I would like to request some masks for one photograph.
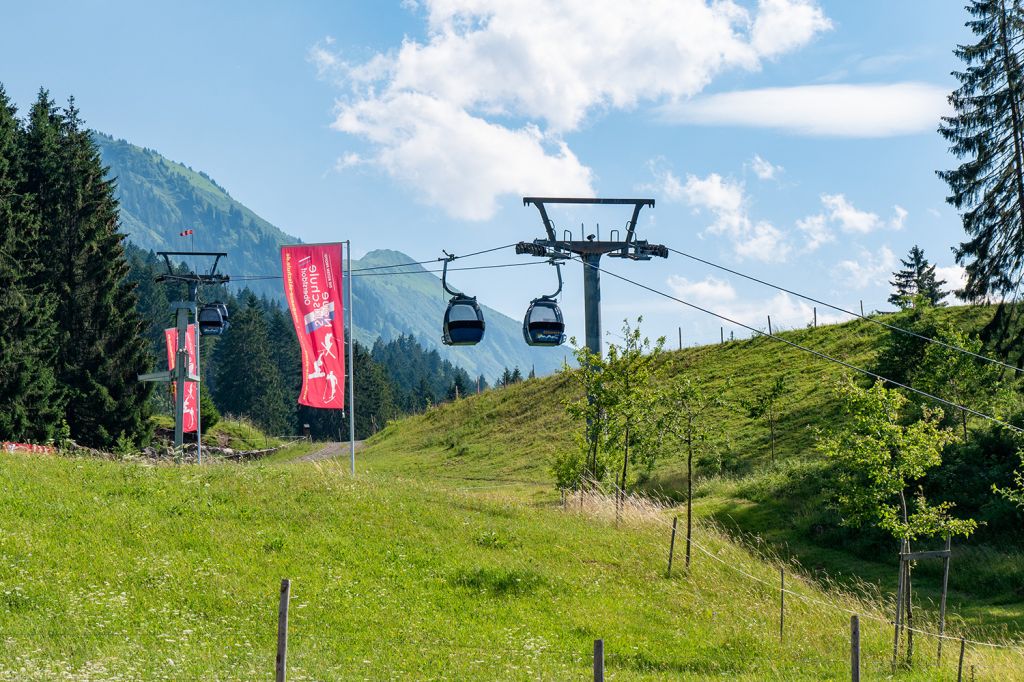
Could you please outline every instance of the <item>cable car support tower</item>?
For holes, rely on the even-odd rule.
[[[590,352],[599,356],[603,354],[602,349],[600,275],[600,260],[603,255],[645,262],[655,256],[668,258],[667,246],[636,239],[635,234],[639,213],[644,206],[655,207],[655,199],[569,198],[523,197],[524,206],[533,205],[538,208],[545,230],[546,238],[536,239],[531,242],[519,242],[516,246],[516,253],[555,259],[569,259],[575,254],[584,265],[584,296],[586,345]],[[583,236],[575,241],[571,232],[563,231],[563,240],[557,237],[554,224],[548,215],[547,206],[553,204],[612,205],[633,205],[632,215],[626,226],[625,239],[619,240],[619,230],[612,230],[610,234],[611,240],[601,241],[599,233]]]
[[[223,252],[157,252],[164,260],[168,273],[156,276],[156,282],[180,282],[188,285],[188,300],[173,302],[170,306],[175,313],[177,338],[177,349],[174,369],[138,375],[138,380],[176,384],[175,407],[175,451],[180,460],[183,452],[185,383],[193,381],[196,385],[196,417],[197,461],[202,463],[199,361],[199,340],[201,336],[199,327],[198,292],[201,284],[220,285],[229,282],[229,276],[215,273],[221,258],[228,255]],[[186,273],[175,273],[171,256],[206,257],[214,258],[213,264],[208,273],[200,274],[190,271]],[[186,343],[190,312],[196,323],[195,343],[196,361],[196,373],[190,371],[189,351]]]

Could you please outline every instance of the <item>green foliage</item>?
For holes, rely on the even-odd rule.
[[[786,375],[779,375],[767,384],[758,389],[750,398],[741,400],[741,404],[747,411],[748,417],[755,420],[763,420],[769,428],[771,462],[775,462],[776,446],[776,426],[779,420],[782,400],[786,391]]]
[[[935,338],[943,344],[933,343],[926,346],[922,360],[913,374],[914,386],[951,402],[985,413],[997,412],[996,416],[1006,416],[999,410],[992,410],[996,405],[996,398],[1002,391],[999,368],[994,365],[958,351],[957,347],[980,355],[983,343],[975,336],[947,324],[939,328]],[[963,410],[954,410],[952,416],[960,421],[963,438],[967,440],[969,414]]]
[[[0,247],[4,258],[16,257],[19,264],[0,263],[0,286],[13,294],[0,312],[0,381],[9,381],[2,394],[11,396],[10,412],[0,419],[0,431],[47,437],[63,417],[75,441],[98,447],[112,448],[122,435],[140,443],[148,439],[149,386],[135,379],[152,364],[145,341],[140,335],[142,320],[135,310],[134,285],[126,279],[128,268],[123,249],[113,182],[105,180],[99,156],[72,98],[64,109],[58,109],[45,90],[41,90],[23,130],[13,117],[14,112],[0,92],[0,212]],[[24,423],[30,408],[32,425]],[[8,362],[17,369],[5,372]]]
[[[904,268],[893,273],[894,280],[889,283],[894,287],[894,292],[888,297],[888,302],[901,308],[916,307],[920,305],[939,306],[948,295],[941,287],[947,283],[943,280],[938,280],[936,274],[936,266],[928,262],[922,249],[915,245],[911,248],[907,259],[900,259]]]
[[[204,434],[215,426],[221,419],[220,413],[207,390],[200,390],[200,397],[201,428]]]
[[[881,379],[868,389],[860,388],[848,378],[839,384],[838,395],[843,405],[844,419],[828,433],[819,437],[818,448],[839,465],[837,499],[844,514],[844,523],[856,526],[867,524],[875,525],[901,540],[940,535],[968,535],[977,527],[974,521],[953,518],[949,513],[953,505],[948,502],[929,504],[921,491],[910,501],[912,485],[924,478],[928,471],[940,465],[942,448],[953,440],[951,433],[940,426],[942,411],[925,409],[921,419],[905,424],[901,421],[907,400],[898,390],[885,388]]]
[[[255,295],[249,292],[238,309],[231,312],[231,327],[218,343],[214,354],[216,378],[214,398],[220,410],[237,415],[247,415],[264,429],[278,436],[288,432],[288,405],[286,401],[280,371],[265,351],[271,347],[264,313]]]
[[[1008,3],[1004,0],[971,0],[966,8],[971,18],[966,24],[977,38],[977,43],[958,45],[953,53],[964,63],[964,69],[953,73],[961,85],[949,97],[954,114],[944,118],[939,131],[950,144],[949,151],[963,161],[958,168],[937,173],[950,187],[948,202],[960,211],[968,240],[955,249],[957,261],[966,265],[967,281],[963,294],[970,300],[1014,294],[1020,280],[1024,254],[1024,174],[1024,123],[1022,119],[1020,89],[1023,78],[1021,46],[1024,35],[1024,7],[1017,1]]]
[[[573,347],[579,369],[563,371],[580,390],[580,394],[564,399],[563,403],[570,418],[582,427],[574,435],[577,445],[576,452],[563,454],[553,463],[559,487],[578,487],[582,480],[603,481],[609,472],[615,473],[617,486],[623,490],[630,484],[629,467],[631,461],[642,477],[648,475],[655,466],[662,432],[657,408],[659,395],[652,383],[654,368],[663,351],[664,337],[652,344],[640,331],[641,317],[634,328],[625,320],[622,330],[623,345],[609,344],[607,358],[595,354],[585,347]]]
[[[57,332],[53,301],[46,295],[39,276],[43,263],[38,248],[40,226],[37,209],[25,186],[24,129],[4,90],[0,84],[0,293],[0,428],[0,440],[45,442],[53,437],[55,428],[63,412],[65,397],[53,374]]]

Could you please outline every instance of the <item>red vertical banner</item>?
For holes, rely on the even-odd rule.
[[[329,244],[281,246],[281,257],[286,300],[301,349],[302,361],[302,386],[298,402],[312,407],[340,409],[344,408],[344,383],[345,375],[342,243]]]
[[[197,428],[196,410],[197,406],[196,395],[196,382],[185,381],[184,413],[183,418],[183,432],[195,432]],[[177,328],[164,329],[168,360],[168,369],[173,370],[176,364],[177,350]],[[190,373],[194,373],[196,369],[196,329],[195,324],[189,324],[186,331],[186,345],[189,355]],[[176,391],[176,382],[171,382],[172,396]]]

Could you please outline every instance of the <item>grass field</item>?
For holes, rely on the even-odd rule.
[[[278,586],[282,576],[292,579],[289,680],[334,679],[565,680],[588,678],[593,639],[605,638],[609,680],[706,679],[847,679],[848,609],[862,614],[865,680],[887,675],[892,635],[876,606],[790,576],[786,585],[814,602],[788,596],[785,639],[779,642],[777,567],[753,557],[709,527],[697,535],[712,556],[698,553],[688,574],[678,553],[674,577],[666,579],[667,517],[655,510],[628,514],[621,527],[604,515],[561,509],[556,500],[526,502],[515,492],[462,491],[383,473],[347,477],[343,463],[214,464],[201,467],[0,454],[0,680],[244,680],[269,678],[273,667]],[[978,680],[1024,677],[1022,655],[968,647],[968,664],[977,666]],[[934,641],[919,642],[916,668],[896,674],[900,680],[955,679],[955,657],[948,652],[942,668],[933,667]]]
[[[865,580],[884,591],[895,591],[895,545],[891,555],[855,545],[848,536],[827,532],[835,516],[828,513],[827,466],[814,448],[815,428],[827,427],[838,415],[832,387],[843,369],[768,338],[759,338],[669,352],[658,379],[668,382],[685,373],[702,375],[713,389],[734,402],[713,415],[725,437],[718,458],[697,462],[696,513],[758,543],[770,552],[798,560],[811,575],[829,576],[851,586]],[[558,452],[573,448],[572,429],[560,402],[572,389],[565,377],[558,375],[487,392],[393,424],[371,439],[362,460],[370,471],[423,478],[460,486],[514,485],[526,499],[543,499],[554,487],[550,461]],[[1024,554],[1014,546],[995,547],[972,543],[956,547],[950,579],[951,605],[960,615],[996,636],[1024,632]],[[871,365],[886,331],[875,324],[860,321],[832,326],[783,332],[784,338],[862,367]],[[788,390],[779,427],[777,463],[769,464],[768,428],[747,418],[734,401],[781,373],[786,373]],[[682,501],[685,488],[685,462],[680,445],[668,441],[646,489]],[[938,602],[942,562],[918,563],[916,588],[923,604]],[[937,310],[940,320],[976,330],[991,317],[991,307],[962,307]]]

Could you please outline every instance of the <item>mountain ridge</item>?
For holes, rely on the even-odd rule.
[[[230,195],[229,191],[204,172],[163,156],[159,152],[95,131],[93,137],[109,176],[116,180],[116,195],[119,200],[122,228],[132,243],[145,250],[189,251],[194,240],[195,250],[229,252],[220,269],[236,278],[232,288],[248,287],[256,293],[283,302],[283,290],[278,274],[280,270],[279,249],[282,244],[303,242],[264,219]],[[353,270],[372,267],[380,270],[355,276],[353,287],[355,339],[371,347],[378,337],[386,342],[406,333],[474,376],[481,374],[492,384],[505,368],[519,367],[524,375],[532,368],[541,375],[557,370],[566,356],[565,350],[529,348],[522,339],[520,323],[484,305],[487,328],[483,341],[475,347],[445,347],[441,342],[441,322],[446,303],[439,278],[420,265],[407,265],[414,260],[400,251],[380,248],[352,261]],[[185,240],[178,233],[193,228],[192,238]],[[404,265],[393,271],[379,266]]]

